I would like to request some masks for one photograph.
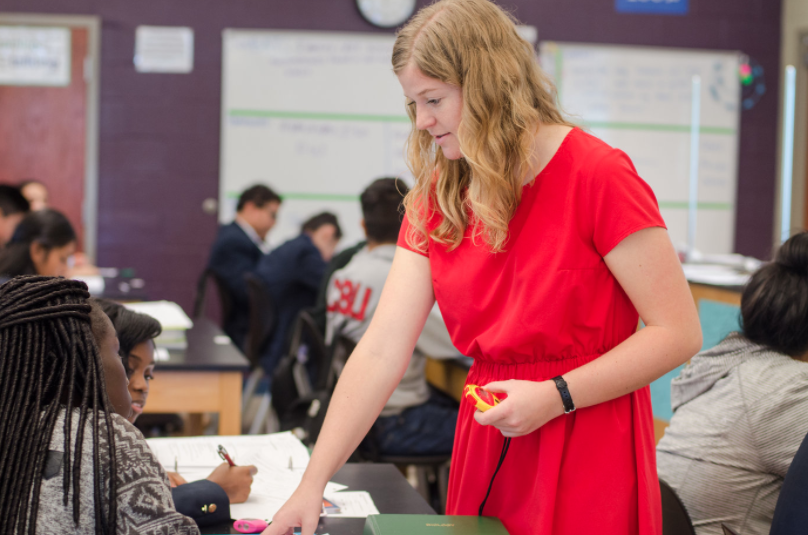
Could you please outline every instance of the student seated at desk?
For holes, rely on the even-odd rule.
[[[253,466],[242,466],[230,467],[228,463],[222,463],[204,480],[188,483],[179,474],[172,472],[167,473],[172,484],[172,495],[177,511],[194,519],[200,527],[227,522],[230,518],[230,503],[244,503],[250,494],[252,477],[258,470]],[[154,378],[155,356],[154,340],[162,331],[160,323],[150,316],[132,311],[117,303],[104,299],[92,299],[91,301],[99,304],[112,322],[119,340],[119,354],[124,364],[128,381],[128,391],[132,400],[132,411],[128,421],[134,423],[145,407],[150,388],[150,381]]]
[[[62,213],[49,209],[30,213],[20,222],[7,246],[0,253],[0,279],[5,280],[21,275],[37,275],[59,277],[67,276],[69,269],[69,259],[76,250],[76,233],[68,220]]]
[[[310,307],[314,304],[319,286],[327,268],[327,263],[333,257],[336,246],[342,235],[336,216],[324,211],[304,222],[299,236],[286,242],[261,259],[255,273],[265,283],[277,309],[277,321],[275,330],[261,358],[261,365],[270,377],[283,354],[289,331],[301,310]]]
[[[18,188],[7,185],[0,185],[0,251],[9,242],[17,226],[29,211],[29,204]]]
[[[779,250],[774,261],[758,270],[744,289],[741,306],[743,332],[731,334],[718,345],[695,356],[671,385],[671,399],[675,414],[657,448],[658,475],[676,491],[689,513],[698,535],[722,535],[721,522],[742,535],[769,533],[776,502],[787,471],[808,429],[808,295],[808,233],[801,233],[787,240]]]
[[[0,459],[4,462],[0,479],[0,514],[4,533],[165,534],[190,535],[200,533],[194,521],[175,511],[166,474],[137,429],[126,420],[132,410],[125,371],[117,352],[118,344],[112,324],[99,306],[90,304],[85,283],[65,279],[35,276],[16,278],[0,286],[0,418]]]
[[[268,250],[265,240],[268,233],[274,225],[282,199],[269,187],[262,185],[255,185],[245,190],[239,198],[235,220],[231,223],[221,227],[212,248],[207,268],[214,273],[226,287],[233,299],[233,316],[227,320],[223,329],[238,347],[243,348],[244,341],[248,328],[248,300],[246,283],[244,279],[245,274],[254,271],[259,261]]]
[[[439,310],[436,305],[430,313],[403,378],[386,404],[360,449],[376,449],[382,455],[428,455],[451,454],[459,405],[451,399],[428,388],[425,376],[426,355],[437,357],[454,357],[460,355],[453,345]],[[401,204],[408,189],[404,183],[392,178],[383,178],[373,182],[360,196],[367,245],[355,255],[347,265],[333,274],[329,283],[327,315],[327,343],[338,333],[357,343],[367,329],[378,305],[380,296],[392,264],[401,224]]]

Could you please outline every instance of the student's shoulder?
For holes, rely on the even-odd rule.
[[[223,242],[242,241],[251,242],[250,238],[240,226],[235,221],[221,226],[220,225],[216,240],[218,242]]]
[[[125,418],[117,414],[112,414],[110,419],[115,437],[117,450],[125,449],[140,457],[144,456],[153,460],[153,455],[141,431],[137,428]]]
[[[391,268],[396,245],[383,245],[371,251],[364,247],[355,253],[347,264],[334,272],[334,276],[337,276],[354,279],[373,278],[381,278],[383,281]]]
[[[753,405],[761,402],[777,404],[782,403],[790,405],[797,403],[804,403],[808,412],[808,363],[794,359],[786,355],[770,351],[764,351],[754,357],[748,359],[737,367],[737,371],[745,400],[749,404]]]

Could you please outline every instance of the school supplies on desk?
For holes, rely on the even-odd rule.
[[[187,342],[186,331],[193,327],[193,322],[177,303],[166,301],[127,303],[125,308],[148,315],[156,319],[161,323],[162,331],[160,335],[154,339],[155,345],[161,348],[172,349],[187,349]]]
[[[309,461],[309,453],[306,447],[290,432],[265,435],[235,436],[213,436],[148,439],[148,444],[159,461],[168,470],[174,468],[176,459],[176,471],[189,482],[204,479],[222,462],[217,447],[221,445],[232,461],[237,461],[240,466],[255,465],[258,471],[254,476],[250,496],[246,502],[239,504],[231,504],[230,509],[233,518],[249,518],[270,519],[291,496],[299,484]],[[331,497],[347,487],[329,481],[326,487],[326,494]],[[289,469],[289,459],[293,459],[293,470]]]
[[[365,518],[371,515],[378,515],[379,513],[372,498],[368,492],[364,491],[345,491],[333,493],[326,490],[326,497],[324,501],[328,500],[337,508],[336,512],[327,513],[327,516],[338,518]]]
[[[331,501],[324,497],[323,500],[323,514],[330,515],[339,514],[341,511],[340,507]]]
[[[236,466],[234,462],[228,453],[226,449],[222,445],[218,445],[217,452],[221,459],[225,461],[232,467]],[[291,456],[290,461],[291,463]]]
[[[419,515],[401,515],[386,514],[368,516],[364,528],[363,535],[508,535],[507,531],[499,519],[491,517],[467,516]]]
[[[237,520],[234,522],[233,526],[236,531],[240,533],[259,533],[266,529],[268,525],[266,521],[259,519],[246,518]]]

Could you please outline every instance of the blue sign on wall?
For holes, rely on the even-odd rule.
[[[615,7],[617,12],[632,13],[649,13],[660,14],[683,15],[687,14],[689,9],[689,0],[615,0]]]

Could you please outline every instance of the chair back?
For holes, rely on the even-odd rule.
[[[683,504],[672,488],[664,481],[660,479],[660,487],[662,507],[662,519],[663,527],[662,531],[663,535],[696,535],[689,515]]]
[[[331,352],[326,346],[317,324],[309,312],[304,310],[300,312],[293,325],[284,355],[272,373],[271,381],[272,405],[278,415],[282,430],[298,427],[304,428],[308,436],[317,437],[324,413],[320,413],[320,407],[327,406],[333,387],[331,364]]]
[[[199,318],[205,315],[207,300],[207,294],[209,283],[212,281],[217,290],[221,311],[220,325],[225,325],[231,320],[235,309],[234,300],[232,295],[220,277],[210,269],[205,269],[197,282],[197,286],[193,311],[194,318]]]
[[[247,287],[249,310],[249,323],[247,336],[245,340],[245,355],[253,368],[260,366],[260,358],[275,328],[277,320],[277,311],[273,300],[262,280],[252,273],[248,273],[244,275]]]
[[[330,349],[331,351],[331,366],[332,374],[331,381],[334,383],[326,386],[334,387],[346,364],[348,359],[353,352],[357,344],[353,340],[342,334],[338,333],[335,337]]]
[[[309,311],[303,310],[298,314],[290,339],[287,354],[298,355],[298,360],[303,363],[310,372],[311,378],[311,390],[324,390],[331,381],[331,353],[327,348],[321,332]]]

